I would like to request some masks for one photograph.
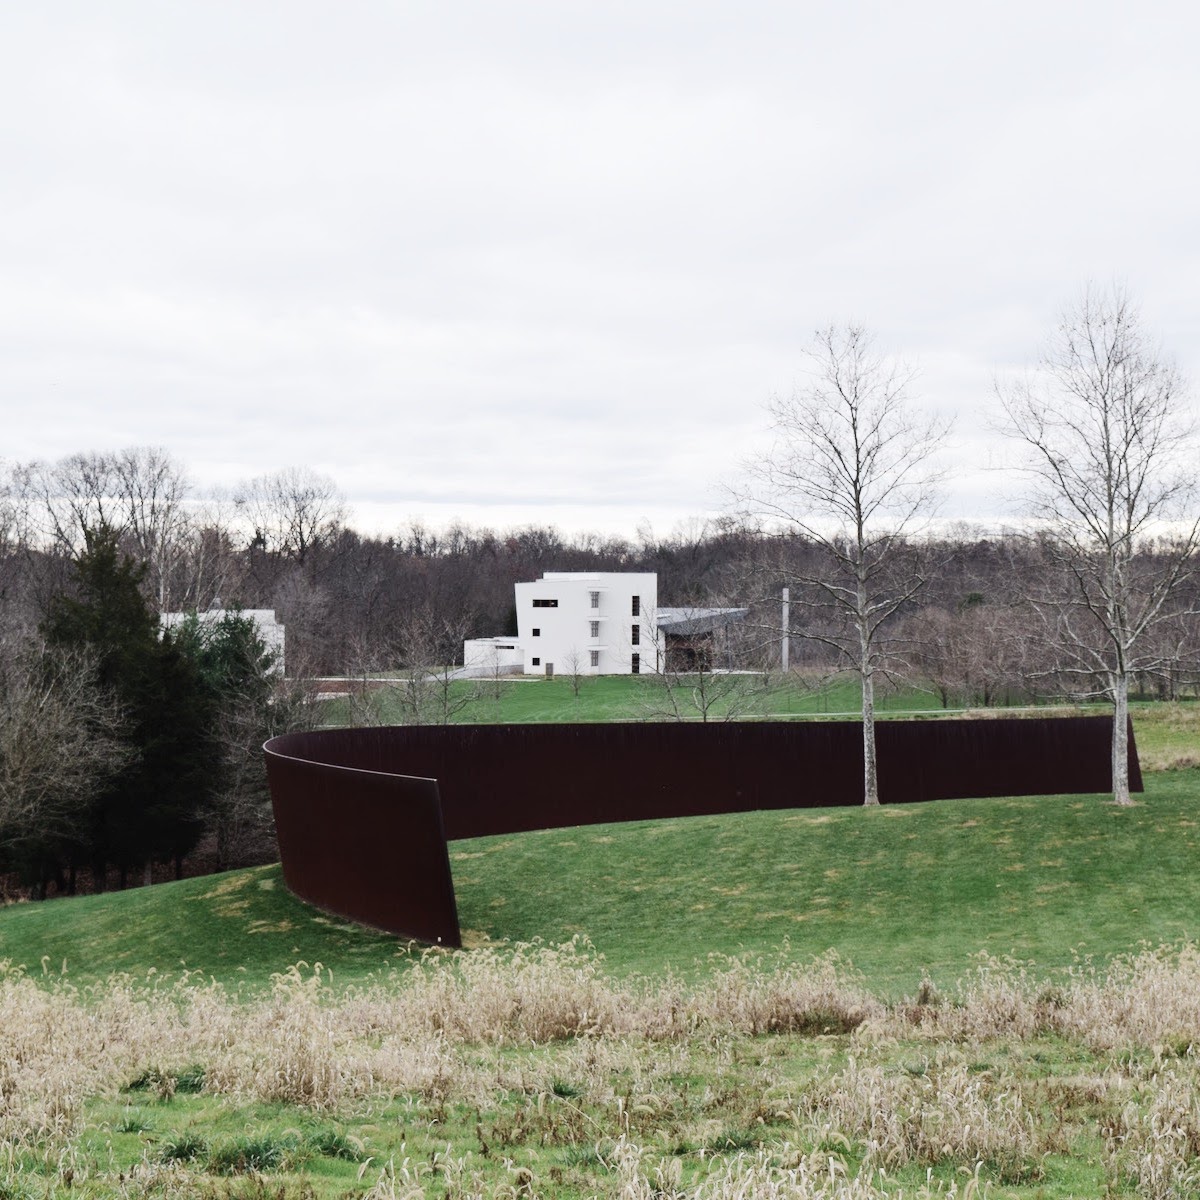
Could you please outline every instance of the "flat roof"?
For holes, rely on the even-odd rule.
[[[597,581],[607,578],[643,578],[656,577],[656,572],[617,572],[544,572],[539,578],[537,582],[546,581]]]

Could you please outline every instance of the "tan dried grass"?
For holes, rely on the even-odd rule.
[[[1114,1187],[1120,1190],[1132,1184],[1140,1196],[1156,1200],[1179,1200],[1200,1195],[1200,1095],[1197,1091],[1200,1078],[1193,1059],[1186,1068],[1171,1068],[1161,1073],[1154,1081],[1153,1093],[1144,1106],[1131,1102],[1124,1106],[1117,1119],[1107,1131],[1105,1146],[1106,1171]]]
[[[691,1008],[699,1022],[723,1025],[735,1031],[755,1036],[768,1033],[835,1034],[851,1033],[871,1017],[879,1017],[886,1011],[883,1005],[868,993],[858,977],[836,954],[830,953],[806,965],[789,962],[786,950],[773,964],[760,959],[752,961],[724,957],[713,960],[717,968],[692,1001]]]
[[[696,1047],[703,1047],[714,1090],[732,1057],[773,1034],[850,1037],[851,1065],[821,1072],[799,1097],[778,1087],[769,1070],[740,1066],[739,1085],[758,1092],[743,1105],[720,1108],[720,1120],[769,1121],[790,1114],[797,1148],[774,1143],[769,1155],[721,1155],[690,1196],[874,1197],[873,1172],[912,1164],[987,1163],[1006,1179],[1028,1178],[1043,1154],[1062,1151],[1033,1118],[1039,1102],[1093,1103],[1106,1110],[1106,1170],[1115,1184],[1149,1196],[1182,1195],[1197,1184],[1200,1132],[1195,1046],[1200,1044],[1200,950],[1148,951],[1120,960],[1105,974],[1082,965],[1050,986],[1017,964],[987,960],[943,1000],[929,987],[918,1001],[887,1006],[833,957],[807,964],[720,959],[701,983],[611,980],[585,942],[454,954],[430,953],[409,972],[340,991],[322,971],[297,968],[278,976],[266,995],[240,996],[192,975],[171,981],[116,976],[87,990],[0,967],[0,1138],[15,1146],[67,1147],[90,1097],[114,1095],[137,1078],[155,1078],[168,1095],[173,1079],[190,1066],[203,1066],[206,1091],[321,1110],[376,1097],[413,1097],[433,1113],[454,1102],[485,1107],[497,1092],[528,1098],[524,1122],[598,1122],[585,1137],[608,1142],[624,1196],[683,1194],[673,1157],[643,1151]],[[1047,1082],[1036,1095],[1004,1073],[973,1068],[963,1047],[1046,1035],[1120,1057],[1121,1070]],[[889,1045],[915,1040],[940,1043],[919,1070],[886,1062]],[[450,1195],[474,1195],[475,1167],[447,1161],[442,1167]],[[375,1181],[375,1195],[400,1194],[417,1184],[401,1164]],[[816,1153],[811,1147],[841,1145],[864,1158],[864,1175],[846,1176],[838,1151]],[[706,1138],[709,1096],[678,1120]],[[168,1175],[148,1169],[137,1186],[149,1195]],[[555,1101],[565,1082],[574,1101]]]
[[[1001,1037],[1029,1038],[1049,1034],[1075,1039],[1094,1050],[1167,1047],[1175,1054],[1200,1045],[1200,948],[1189,946],[1151,949],[1115,959],[1103,972],[1088,964],[1068,971],[1053,984],[1035,978],[1023,964],[983,956],[974,974],[961,983],[945,1002],[899,1005],[871,1023],[871,1031],[880,1036],[911,1036],[914,1031],[943,1040],[977,1041]]]

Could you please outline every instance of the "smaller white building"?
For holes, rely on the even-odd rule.
[[[514,637],[490,637],[467,640],[464,644],[464,669],[473,674],[486,675],[523,673],[524,656]]]
[[[262,609],[235,609],[212,608],[205,610],[197,610],[195,614],[202,626],[206,624],[216,624],[229,614],[251,620],[267,651],[273,655],[272,673],[282,676],[285,672],[285,625],[277,620],[275,611]],[[160,614],[160,624],[163,629],[171,629],[181,624],[191,616],[191,611]]]

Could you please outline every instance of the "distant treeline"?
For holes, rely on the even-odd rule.
[[[820,578],[825,548],[798,535],[772,533],[737,520],[697,521],[664,537],[567,536],[550,526],[497,531],[455,524],[438,530],[413,522],[390,536],[369,536],[351,528],[335,482],[302,468],[252,480],[222,497],[198,499],[179,464],[161,450],[137,448],[117,454],[78,454],[57,463],[10,466],[0,498],[0,622],[10,642],[17,630],[36,631],[56,596],[70,593],[85,530],[101,524],[115,532],[121,551],[142,567],[142,590],[153,610],[176,611],[214,606],[274,609],[286,626],[288,671],[291,676],[348,675],[461,660],[463,638],[515,632],[514,583],[551,571],[655,571],[661,605],[749,605],[752,613],[737,647],[741,665],[766,670],[778,666],[780,637],[779,590],[792,585],[792,666],[818,674],[837,660],[821,639],[837,619],[811,581]],[[929,685],[945,704],[983,704],[1025,696],[1089,695],[1089,680],[1059,671],[1055,631],[1031,601],[1056,589],[1068,597],[1074,583],[1051,553],[1053,534],[982,536],[966,527],[909,542],[905,572],[921,584],[887,623],[887,675]],[[1146,694],[1173,697],[1196,689],[1198,588],[1194,582],[1171,597],[1177,616],[1156,630],[1161,652],[1136,684]],[[1156,545],[1147,542],[1140,554],[1152,566]]]

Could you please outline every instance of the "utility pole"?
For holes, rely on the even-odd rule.
[[[786,675],[789,670],[789,654],[790,608],[789,587],[784,587],[782,591],[782,631],[781,654],[781,670]]]

